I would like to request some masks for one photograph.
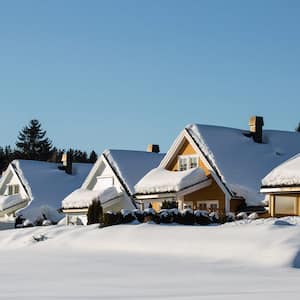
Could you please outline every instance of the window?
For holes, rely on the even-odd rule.
[[[8,195],[11,195],[18,194],[20,189],[19,190],[19,185],[15,184],[16,185],[8,185]]]
[[[275,196],[275,214],[289,215],[293,215],[296,214],[296,199],[298,198],[291,196]]]
[[[206,200],[204,201],[197,201],[197,209],[202,210],[214,211],[218,211],[219,207],[219,201],[217,200]]]
[[[193,156],[185,155],[181,155],[183,156],[179,156],[178,160],[179,170],[182,171],[197,167],[198,167],[198,156],[194,155]]]

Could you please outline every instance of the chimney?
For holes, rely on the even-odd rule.
[[[147,148],[147,152],[158,153],[160,152],[160,149],[158,144],[149,144]]]
[[[63,153],[61,161],[63,164],[63,168],[67,174],[72,174],[72,165],[73,157],[71,149],[70,151],[66,152],[68,153]]]
[[[263,128],[264,124],[263,117],[259,116],[252,116],[249,121],[250,133],[253,139],[256,143],[262,143],[263,141]]]

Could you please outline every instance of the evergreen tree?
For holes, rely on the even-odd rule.
[[[41,160],[45,161],[49,159],[51,155],[52,143],[50,139],[46,137],[46,131],[42,130],[41,124],[38,120],[34,119],[29,122],[29,125],[25,126],[19,133],[18,140],[16,144],[18,153],[21,158],[26,159],[37,160]]]
[[[102,223],[103,221],[103,209],[101,205],[100,201],[94,200],[90,206],[88,208],[87,218],[88,220],[87,224],[89,225],[93,224]]]
[[[89,162],[91,163],[95,163],[97,161],[98,157],[95,151],[93,150],[92,150],[89,156]]]
[[[295,131],[300,132],[300,123],[299,121],[297,128],[296,126]]]

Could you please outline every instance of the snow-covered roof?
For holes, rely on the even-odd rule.
[[[5,210],[11,207],[19,204],[20,203],[24,202],[24,201],[19,194],[14,195],[0,196],[0,210]]]
[[[23,216],[33,221],[43,213],[49,218],[58,218],[56,212],[61,206],[61,201],[70,193],[81,186],[82,183],[92,167],[93,164],[73,163],[73,174],[69,175],[65,172],[58,169],[58,165],[55,163],[27,160],[16,160],[11,163],[14,169],[28,193],[30,200],[28,206],[20,211]],[[47,216],[48,213],[52,216]]]
[[[262,183],[264,187],[287,186],[291,186],[300,185],[300,153],[286,161],[272,170],[267,176],[263,178]]]
[[[201,182],[207,178],[203,170],[196,168],[190,169],[185,171],[181,171],[175,172],[167,170],[163,168],[155,168],[149,172],[135,185],[135,189],[136,193],[141,194],[161,193],[166,192],[177,192],[183,189]]]
[[[165,154],[148,152],[144,151],[120,150],[107,150],[102,154],[108,159],[109,163],[124,184],[132,196],[135,192],[134,187],[139,180],[147,173],[151,170],[159,165]]]
[[[255,143],[252,138],[244,135],[249,130],[243,130],[216,126],[194,124],[186,126],[186,129],[193,138],[214,169],[228,188],[239,196],[243,196],[249,205],[258,205],[265,197],[259,193],[262,178],[267,174],[275,167],[300,152],[300,134],[296,132],[269,130],[263,130],[263,144]]]
[[[116,188],[114,187],[109,187],[107,188],[102,190],[98,190],[94,191],[80,188],[76,190],[66,197],[62,202],[62,207],[66,209],[75,208],[86,208],[90,206],[94,200],[102,201],[101,202],[102,204],[118,196],[119,194]]]

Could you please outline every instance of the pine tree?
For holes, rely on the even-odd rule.
[[[87,224],[89,225],[93,224],[102,223],[103,221],[103,209],[101,205],[100,201],[98,201],[94,200],[90,206],[88,207],[87,220],[88,218]]]
[[[297,127],[295,129],[296,132],[300,132],[300,122],[299,122]]]
[[[91,163],[95,163],[97,161],[98,157],[95,151],[93,150],[92,150],[89,156],[89,162]]]
[[[29,122],[29,125],[25,126],[19,133],[18,140],[16,144],[18,153],[21,158],[26,159],[37,160],[41,160],[45,161],[49,159],[51,155],[52,143],[50,139],[46,137],[46,131],[42,130],[41,124],[38,120],[34,119]]]

